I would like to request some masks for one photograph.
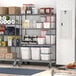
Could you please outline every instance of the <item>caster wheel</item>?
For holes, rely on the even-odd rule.
[[[17,62],[15,61],[13,64],[13,66],[16,66]]]
[[[18,62],[18,66],[21,66],[22,62]]]
[[[30,63],[31,62],[27,62],[28,66]]]
[[[50,64],[48,64],[48,66],[50,69],[52,65]]]

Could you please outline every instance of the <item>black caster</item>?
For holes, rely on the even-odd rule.
[[[49,63],[48,66],[50,68],[53,66]]]
[[[19,61],[18,64],[18,66],[21,66],[22,64],[23,63]]]
[[[14,61],[13,66],[16,66],[17,62],[18,61]]]

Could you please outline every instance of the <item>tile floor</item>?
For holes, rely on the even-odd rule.
[[[20,66],[15,66],[8,64],[0,64],[0,67],[4,67],[15,68],[19,68],[32,69],[36,69],[47,70],[50,69],[46,66],[41,66],[35,65],[37,66],[33,65],[22,65],[19,67]],[[27,75],[19,75],[7,74],[0,74],[0,76],[29,76]]]
[[[19,67],[20,66],[16,66],[5,64],[7,65],[3,64],[0,64],[0,67],[4,67],[15,68],[19,68],[32,69],[36,69],[47,70],[43,72],[41,72],[37,74],[31,75],[34,76],[51,76],[51,72],[53,71],[46,66],[42,66],[34,65],[23,65]],[[70,76],[76,76],[76,74],[68,74],[70,73],[66,74],[65,73],[63,74],[54,74],[53,76]],[[28,75],[19,75],[7,74],[0,74],[0,76],[30,76]],[[53,68],[52,67],[52,69],[53,69]]]

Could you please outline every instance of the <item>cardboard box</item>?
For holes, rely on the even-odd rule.
[[[16,58],[16,53],[6,53],[5,55],[5,59],[12,59]]]
[[[0,59],[4,59],[5,57],[5,53],[0,53]]]
[[[21,8],[19,7],[9,7],[9,14],[20,14],[21,12]]]
[[[6,7],[0,7],[0,14],[8,14],[8,8]]]
[[[11,52],[11,48],[5,47],[0,47],[0,53],[10,53]]]

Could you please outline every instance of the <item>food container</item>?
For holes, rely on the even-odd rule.
[[[51,60],[51,54],[41,54],[41,60]]]
[[[54,11],[54,8],[45,8],[45,13],[47,14],[51,14],[52,12],[53,9]]]
[[[46,20],[50,22],[51,20],[51,16],[47,15],[49,16],[46,16]]]
[[[50,28],[50,22],[46,21],[47,22],[43,22],[43,28]]]
[[[26,59],[26,60],[31,58],[30,52],[30,48],[28,47],[21,47],[21,53],[22,59]]]
[[[30,21],[29,20],[25,20],[22,25],[22,28],[29,28],[30,26]]]
[[[49,14],[53,13],[54,8],[40,8],[39,11],[40,14]]]
[[[31,48],[32,56],[32,60],[40,60],[40,48],[36,47],[32,47],[34,48]]]
[[[41,30],[41,36],[44,37],[46,36],[48,30]]]
[[[23,5],[23,7],[21,7],[21,14],[25,14],[26,7]]]
[[[5,25],[0,25],[0,31],[5,31],[6,28]]]
[[[51,22],[55,22],[55,15],[52,15],[51,18]]]
[[[45,8],[40,8],[39,11],[40,14],[45,14]]]
[[[51,28],[55,28],[56,27],[55,22],[51,22]]]
[[[4,35],[4,31],[0,31],[0,35]]]
[[[21,8],[19,7],[10,7],[8,8],[9,10],[9,14],[20,14],[21,12]]]
[[[42,28],[42,23],[41,22],[37,22],[36,24],[37,28]]]
[[[23,4],[23,6],[25,10],[25,14],[32,14],[32,7],[35,5],[31,4]]]
[[[53,35],[51,35],[51,44],[55,44],[55,36]]]
[[[2,41],[1,44],[3,46],[7,46],[8,45],[7,41]]]
[[[0,42],[0,46],[3,46],[1,44],[1,40]]]
[[[51,35],[46,35],[46,44],[55,44],[55,36],[53,35],[49,36]]]
[[[32,14],[38,14],[38,9],[35,7],[33,7],[32,10]]]
[[[16,58],[16,53],[6,53],[5,55],[5,59],[12,59]]]
[[[51,52],[50,48],[46,47],[42,47],[41,49],[41,53],[46,54],[50,54]]]
[[[46,35],[46,44],[51,44],[51,36],[50,35]]]
[[[13,38],[12,36],[8,36],[8,46],[12,46],[12,42]]]
[[[40,16],[40,18],[41,22],[45,22],[46,21],[46,17],[44,16]]]
[[[45,38],[47,37],[38,37],[38,44],[45,44]]]
[[[3,41],[4,40],[4,36],[0,36],[0,41]]]

